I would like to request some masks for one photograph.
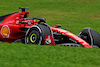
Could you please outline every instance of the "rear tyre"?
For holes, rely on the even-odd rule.
[[[39,44],[40,36],[39,32],[35,30],[34,30],[29,33],[29,37],[26,39],[28,39],[28,43],[31,44]]]
[[[53,37],[52,31],[48,25],[42,24],[37,24],[39,25],[34,25],[30,28],[29,29],[26,34],[25,39],[25,44],[36,44],[41,45],[39,44],[44,45],[45,40],[45,36],[46,34],[52,36]]]

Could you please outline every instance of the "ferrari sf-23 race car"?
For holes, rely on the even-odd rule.
[[[59,29],[60,25],[57,24],[55,27],[51,27],[46,23],[46,19],[41,17],[29,17],[29,12],[25,12],[27,11],[25,10],[29,8],[21,7],[20,8],[22,11],[17,12],[9,14],[2,16],[0,16],[0,41],[3,42],[10,42],[8,43],[15,42],[21,42],[25,44],[32,44],[45,45],[43,44],[50,45],[56,45],[71,46],[80,46],[88,48],[95,47],[100,47],[100,34],[97,32],[93,30],[89,30],[91,29],[87,27],[82,30],[82,32],[80,32],[78,36],[73,34],[70,32],[66,30],[64,30],[60,28]]]

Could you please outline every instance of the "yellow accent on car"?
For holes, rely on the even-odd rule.
[[[69,35],[73,35],[75,34],[69,33],[67,34]]]
[[[35,18],[34,21],[35,22],[36,22]]]
[[[37,38],[36,34],[32,34],[30,37],[30,40],[33,44],[35,42]],[[34,39],[34,40],[33,41],[33,39]]]

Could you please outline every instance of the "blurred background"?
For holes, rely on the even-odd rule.
[[[95,30],[99,32],[100,32],[99,28],[100,30],[100,0],[2,0],[0,3],[0,15],[3,15],[19,11],[20,9],[17,8],[22,7],[29,7],[29,10],[27,10],[30,14],[30,16],[35,17],[42,17],[46,18],[47,22],[50,26],[55,26],[57,24],[61,24],[63,29],[66,29],[77,35],[84,27],[91,27],[91,29]]]

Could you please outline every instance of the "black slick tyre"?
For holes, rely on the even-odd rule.
[[[39,32],[35,30],[34,30],[29,33],[29,37],[27,38],[28,40],[28,44],[39,44],[40,36]]]
[[[28,30],[25,37],[25,44],[33,44],[44,45],[45,40],[45,36],[46,34],[52,36],[53,37],[52,31],[48,25],[44,24],[37,24],[39,25],[34,25],[30,28]]]

